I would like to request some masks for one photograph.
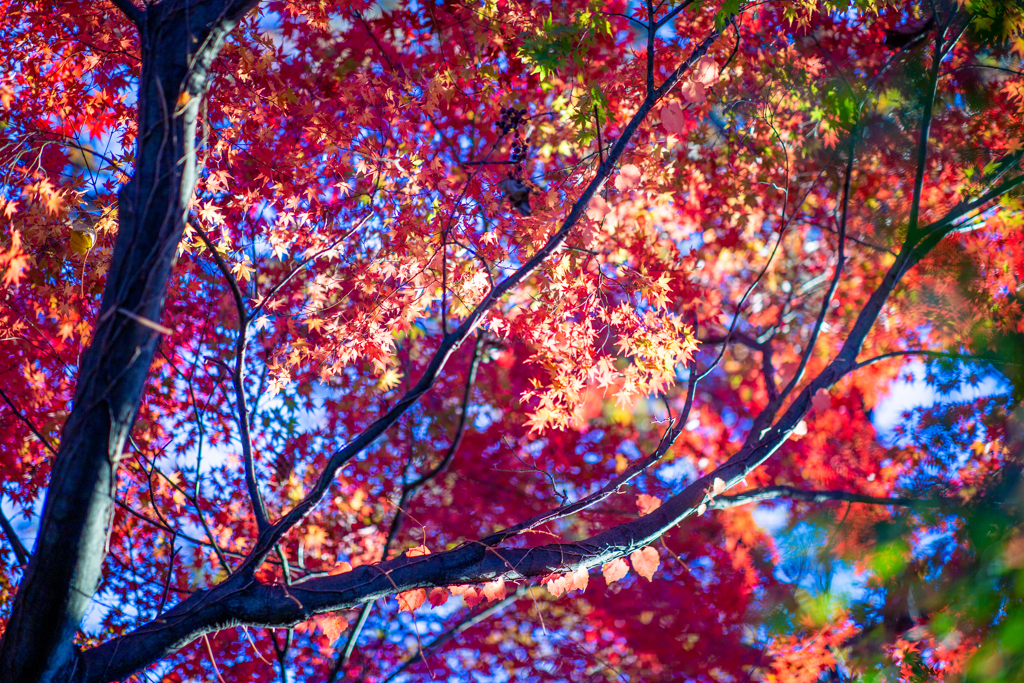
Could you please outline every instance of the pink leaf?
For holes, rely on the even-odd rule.
[[[587,568],[581,568],[572,574],[573,579],[574,588],[583,591],[585,591],[589,583],[589,572]]]
[[[684,116],[682,108],[678,101],[673,101],[661,109],[661,124],[665,131],[671,134],[681,135],[683,131]]]
[[[463,596],[463,600],[467,607],[475,607],[483,598],[483,594],[475,588],[470,587]]]
[[[629,567],[623,559],[619,558],[602,566],[602,573],[608,585],[620,580],[627,575],[629,571]]]
[[[713,58],[705,56],[698,61],[694,66],[692,72],[694,81],[704,85],[710,85],[718,79],[720,74],[720,67]]]
[[[638,167],[632,164],[624,164],[614,182],[615,186],[618,190],[623,191],[634,188],[639,184],[640,174]]]
[[[638,573],[649,581],[653,580],[654,573],[660,565],[660,558],[657,550],[652,547],[649,546],[635,551],[630,556],[630,560],[634,568]]]
[[[703,104],[706,100],[706,94],[704,85],[698,82],[686,81],[681,87],[681,93],[686,102],[693,104]]]
[[[559,575],[551,574],[542,581],[546,586],[552,597],[558,597],[569,589],[565,575]]]
[[[823,388],[816,392],[812,400],[812,404],[815,411],[819,412],[823,412],[829,409],[831,405],[831,398],[829,392]]]
[[[645,494],[639,494],[637,498],[637,507],[641,516],[646,516],[661,506],[662,502],[659,498]]]
[[[597,221],[601,220],[611,212],[611,208],[603,198],[599,196],[594,196],[591,200],[587,212],[587,216],[591,219]]]
[[[449,593],[445,588],[437,587],[431,590],[428,598],[431,606],[436,607],[443,605],[448,599]]]

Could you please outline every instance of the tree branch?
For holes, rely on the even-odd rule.
[[[30,554],[21,541],[7,517],[0,508],[0,528],[8,538],[17,559],[19,565],[23,567],[29,563],[30,558]]]
[[[571,209],[558,231],[529,259],[511,275],[494,287],[456,329],[444,336],[419,381],[391,409],[347,445],[332,454],[310,492],[285,515],[259,535],[246,561],[229,579],[210,590],[198,592],[167,612],[161,622],[152,622],[123,637],[83,653],[85,680],[111,680],[126,676],[216,626],[220,628],[241,624],[277,627],[296,623],[315,613],[350,608],[406,588],[394,579],[419,581],[421,569],[410,575],[404,567],[410,558],[402,557],[343,575],[360,583],[338,593],[333,587],[339,577],[320,577],[288,586],[286,590],[257,583],[254,574],[282,537],[322,500],[340,468],[376,440],[428,391],[454,351],[473,331],[488,310],[560,248],[598,190],[611,173],[646,116],[657,102],[706,51],[719,34],[714,29],[652,95],[647,96],[622,132],[608,156]],[[544,574],[577,556],[577,562],[586,557],[590,567],[634,549],[634,541],[613,529],[598,539],[595,552],[572,546],[528,550],[502,551],[502,559],[485,551],[485,546],[476,543],[433,556],[426,575],[447,585],[455,581],[472,582],[503,574],[519,576],[522,561],[529,576]],[[637,540],[639,548],[690,513],[686,500],[703,498],[689,488],[676,507],[664,505],[661,512],[644,518],[651,534]],[[507,552],[522,555],[521,561],[507,566]],[[674,519],[666,516],[674,509],[679,513]]]
[[[140,27],[145,20],[145,11],[134,5],[131,0],[110,0],[112,4],[126,16],[136,27]]]
[[[734,507],[784,498],[805,502],[818,503],[842,501],[852,503],[889,506],[958,509],[963,507],[962,501],[952,498],[915,499],[911,498],[883,498],[841,491],[818,491],[801,489],[789,486],[777,486],[751,490],[730,496],[719,496],[708,504],[708,508],[722,510]]]
[[[841,220],[838,227],[836,264],[830,286],[823,299],[818,317],[812,329],[799,365],[790,381],[767,410],[772,414],[800,382],[813,352],[832,300],[837,290],[845,262],[845,246],[853,172],[855,164],[856,150],[860,129],[858,120],[851,131],[843,189]]]
[[[249,413],[244,388],[245,359],[247,344],[247,335],[250,319],[240,286],[224,259],[218,252],[206,232],[195,222],[192,226],[213,257],[218,268],[229,285],[235,302],[238,319],[238,333],[235,345],[234,367],[231,371],[231,378],[235,396],[236,418],[243,455],[243,462],[246,485],[255,517],[258,532],[262,534],[269,526],[268,516],[256,475],[249,421]]]
[[[934,104],[937,88],[939,68],[941,61],[941,32],[936,41],[929,78],[928,90],[925,99],[920,131],[915,175],[910,212],[908,232],[908,239],[912,239],[916,234],[919,219],[921,198],[925,173],[929,138]]]
[[[211,66],[228,34],[257,0],[168,0],[149,5],[139,28],[142,62],[136,94],[137,120],[134,173],[118,194],[118,231],[98,313],[88,347],[80,357],[74,396],[53,466],[32,559],[20,585],[0,646],[0,679],[30,683],[47,680],[67,680],[79,670],[80,655],[73,641],[79,624],[100,581],[113,508],[117,466],[134,425],[161,334],[153,324],[161,318],[175,254],[185,227],[184,218],[198,177],[195,143],[200,107],[210,82]],[[130,19],[141,14],[129,1],[115,3]],[[185,104],[175,106],[183,93],[190,96]]]
[[[1005,365],[1018,366],[1023,364],[992,357],[989,357],[924,350],[903,350],[886,353],[876,356],[857,363],[854,369],[858,369],[875,363],[884,360],[896,357],[909,356],[924,356],[932,358],[936,358],[965,361],[984,362]]]
[[[508,533],[461,545],[453,550],[417,557],[402,556],[370,566],[361,566],[345,574],[302,580],[287,587],[264,585],[241,572],[211,590],[200,592],[168,611],[164,618],[83,653],[89,683],[120,679],[205,633],[242,624],[275,627],[288,626],[323,612],[349,609],[384,596],[411,589],[483,582],[498,578],[523,579],[599,566],[651,543],[702,506],[713,503],[711,491],[716,480],[723,480],[728,488],[736,485],[768,458],[782,445],[809,409],[812,395],[821,387],[830,387],[854,367],[856,356],[888,296],[912,260],[914,247],[906,244],[865,306],[837,357],[800,392],[781,419],[760,438],[752,434],[745,445],[720,467],[691,483],[648,515],[612,527],[589,538],[575,543],[559,543],[527,548],[494,548]]]

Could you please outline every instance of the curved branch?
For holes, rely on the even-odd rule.
[[[456,349],[471,335],[484,316],[502,297],[533,273],[547,258],[560,249],[655,104],[707,50],[719,34],[714,29],[653,93],[646,97],[560,227],[530,259],[491,290],[455,330],[445,334],[419,381],[386,413],[345,446],[333,453],[308,494],[279,520],[260,533],[248,558],[229,579],[209,590],[200,591],[171,609],[159,620],[82,653],[79,679],[92,682],[121,679],[208,632],[238,625],[286,627],[309,618],[312,614],[351,608],[403,590],[425,586],[486,581],[501,575],[516,578],[546,575],[560,567],[593,567],[642,547],[688,516],[704,498],[711,480],[700,479],[635,526],[614,527],[583,544],[545,546],[541,548],[502,550],[500,555],[478,542],[423,558],[401,557],[335,577],[318,577],[284,586],[263,585],[254,574],[288,531],[302,520],[325,496],[339,469],[375,441],[428,391]],[[747,472],[740,465],[731,464],[740,479]]]
[[[23,567],[27,565],[30,559],[30,554],[21,541],[7,517],[0,508],[0,528],[8,538],[14,552],[19,565]]]
[[[209,632],[241,625],[286,628],[320,613],[354,608],[367,602],[412,589],[484,582],[500,578],[519,580],[596,567],[645,546],[690,515],[706,498],[712,482],[711,474],[696,481],[649,515],[615,526],[588,539],[574,543],[496,550],[479,542],[467,543],[449,551],[414,557],[401,556],[375,565],[365,565],[343,574],[298,581],[288,586],[263,584],[252,578],[239,579],[240,573],[214,589],[200,591],[165,613],[160,619],[82,653],[82,681],[93,683],[118,680]],[[740,471],[741,467],[734,463],[717,472],[718,476]]]
[[[131,0],[110,0],[113,5],[124,14],[127,19],[138,28],[145,20],[145,11],[134,5]]]
[[[244,380],[248,326],[251,321],[240,286],[224,259],[217,251],[207,234],[196,222],[192,226],[213,257],[218,268],[229,285],[234,299],[238,318],[238,334],[235,344],[234,367],[231,371],[231,379],[235,395],[236,417],[243,454],[245,480],[258,530],[261,534],[269,525],[268,516],[256,476],[249,421],[249,413],[244,388]]]
[[[749,504],[784,498],[805,502],[817,503],[843,501],[845,502],[887,506],[958,509],[963,507],[962,501],[952,498],[915,499],[902,497],[894,498],[885,498],[840,491],[821,491],[801,489],[789,486],[776,486],[752,490],[731,496],[721,496],[708,504],[708,508],[722,510]]]
[[[995,364],[1018,366],[1023,364],[997,358],[971,355],[932,351],[928,350],[903,350],[886,353],[876,356],[857,363],[854,369],[859,369],[883,360],[890,359],[895,357],[912,356],[923,356],[934,358],[965,361],[984,362]]]

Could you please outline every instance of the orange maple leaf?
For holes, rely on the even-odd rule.
[[[463,600],[467,607],[475,607],[483,598],[483,594],[475,588],[470,587],[463,595]]]
[[[334,567],[329,570],[328,574],[332,576],[352,571],[353,567],[349,562],[342,561],[342,562],[337,563]]]
[[[347,619],[338,615],[321,615],[318,620],[319,625],[325,636],[332,642],[338,640],[348,627],[349,623]]]
[[[416,610],[423,604],[426,599],[426,593],[425,589],[415,589],[397,594],[397,598],[399,606],[399,611],[407,611],[411,612]]]

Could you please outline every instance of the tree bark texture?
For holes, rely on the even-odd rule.
[[[138,90],[138,130],[134,176],[120,191],[118,208],[119,230],[92,342],[81,358],[73,408],[65,426],[53,468],[35,548],[0,646],[0,680],[23,683],[73,680],[82,674],[73,638],[99,581],[108,538],[117,468],[136,417],[152,358],[160,341],[159,327],[168,281],[196,180],[195,134],[198,109],[208,85],[208,71],[227,34],[256,2],[223,0],[172,0],[151,4],[145,12],[127,5],[125,14],[136,23],[140,36],[142,64]]]

